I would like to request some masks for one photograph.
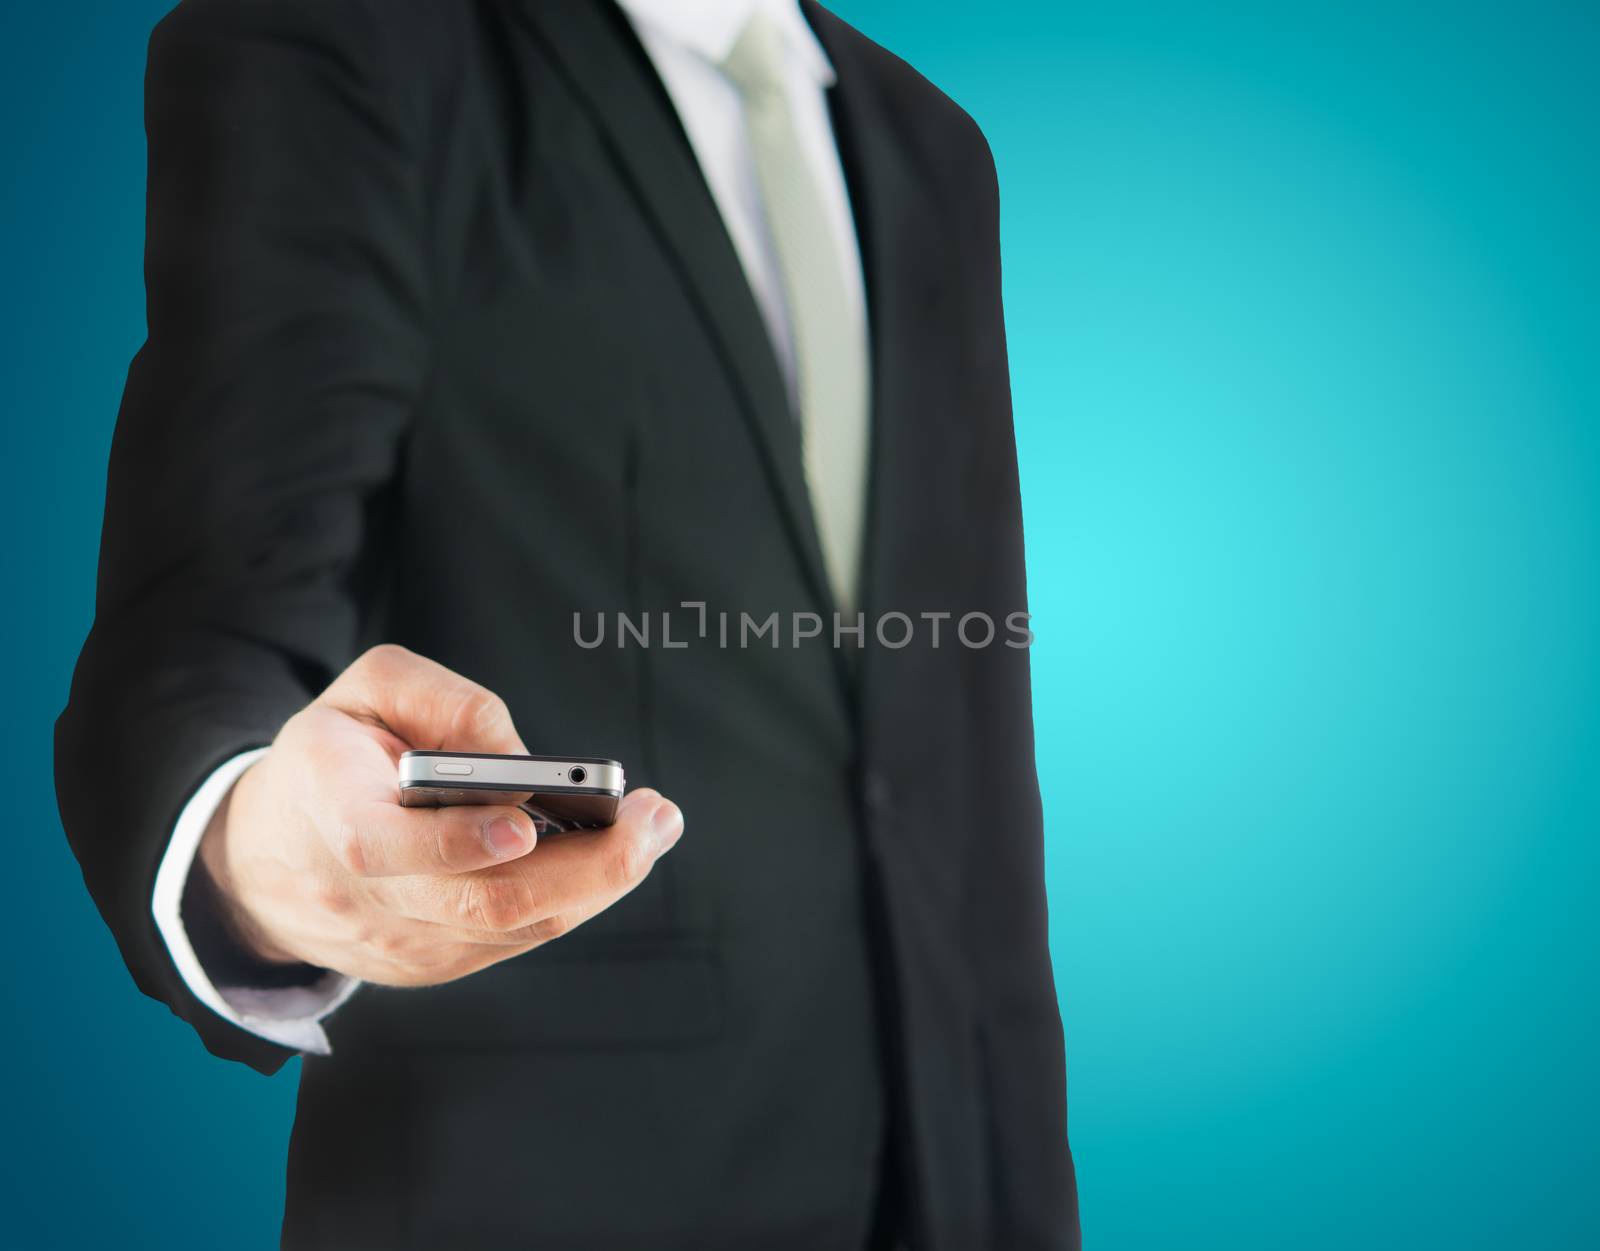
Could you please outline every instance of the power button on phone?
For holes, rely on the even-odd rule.
[[[465,776],[473,774],[473,768],[470,764],[454,763],[442,763],[434,765],[434,772],[440,775]]]

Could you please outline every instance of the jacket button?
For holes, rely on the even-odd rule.
[[[892,788],[887,778],[880,772],[873,770],[867,773],[864,780],[864,796],[867,806],[875,812],[882,814],[890,808],[892,801]]]

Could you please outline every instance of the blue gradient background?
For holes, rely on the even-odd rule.
[[[1039,757],[1050,824],[1049,874],[1086,1233],[1092,1248],[1572,1248],[1596,1246],[1596,836],[1600,821],[1600,275],[1596,18],[1581,5],[1052,5],[851,2],[841,13],[919,66],[979,118],[995,147],[1003,188],[1007,296],[1035,602]],[[7,6],[3,21],[5,418],[6,752],[12,775],[3,942],[9,1115],[0,1178],[0,1242],[17,1247],[275,1247],[294,1083],[208,1060],[189,1031],[135,992],[82,889],[47,787],[50,726],[90,617],[104,462],[125,367],[141,338],[143,42],[162,2]]]

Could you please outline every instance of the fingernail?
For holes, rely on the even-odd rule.
[[[676,842],[684,827],[683,812],[672,802],[666,802],[659,805],[653,812],[650,820],[651,830],[656,843],[658,855],[662,854]]]
[[[483,828],[483,839],[491,854],[498,858],[519,854],[527,847],[527,840],[524,832],[517,822],[507,816],[500,816],[486,823]]]

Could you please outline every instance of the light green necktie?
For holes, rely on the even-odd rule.
[[[777,254],[792,334],[804,469],[826,569],[839,612],[849,615],[855,612],[867,486],[869,406],[869,366],[864,339],[853,316],[837,235],[825,212],[825,202],[799,138],[784,87],[784,59],[780,33],[758,6],[721,68],[740,93],[765,214]]]

